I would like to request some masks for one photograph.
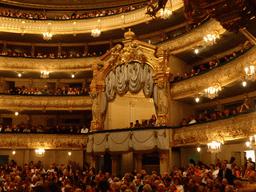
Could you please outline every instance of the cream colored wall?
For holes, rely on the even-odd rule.
[[[170,124],[172,126],[178,126],[180,125],[183,118],[185,118],[188,122],[189,117],[192,115],[196,116],[195,115],[195,112],[192,107],[192,106],[181,102],[175,101],[171,101],[169,105]]]
[[[14,155],[12,154],[12,150],[0,150],[0,155],[8,155],[9,157],[9,161],[12,160],[16,161],[18,165],[23,166],[33,160],[36,164],[36,162],[41,161],[46,169],[48,169],[51,164],[55,163],[58,165],[62,164],[67,165],[68,160],[69,161],[76,162],[81,169],[83,165],[83,151],[71,151],[71,156],[68,155],[68,151],[58,150],[46,150],[45,155],[42,157],[36,157],[35,154],[35,150],[30,149],[32,150],[16,150],[16,154]]]
[[[106,115],[106,119],[104,123],[105,129],[125,128],[129,127],[130,122],[134,122],[134,125],[136,120],[140,121],[141,124],[142,120],[149,120],[154,113],[155,115],[155,109],[154,105],[153,100],[152,98],[145,98],[145,97],[142,91],[141,92],[135,95],[130,94],[129,91],[125,96],[121,97],[117,95],[114,101],[108,103],[108,107]]]
[[[182,60],[179,59],[173,56],[170,56],[169,60],[169,64],[171,71],[173,75],[172,79],[170,80],[173,80],[175,76],[176,76],[178,72],[179,73],[184,77],[185,72],[190,73],[190,72],[192,68],[192,67]]]

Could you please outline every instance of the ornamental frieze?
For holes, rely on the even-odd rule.
[[[209,88],[210,86],[214,86],[218,84],[218,85],[223,86],[227,85],[233,82],[243,78],[245,75],[244,69],[250,65],[254,64],[254,63],[256,59],[256,49],[254,46],[253,48],[244,54],[224,65],[213,69],[210,71],[191,78],[186,79],[182,81],[171,84],[171,95],[173,100],[184,98],[190,96],[198,95],[200,93],[204,93],[205,89]]]
[[[46,70],[52,72],[69,72],[72,70],[76,72],[83,71],[91,71],[92,69],[92,64],[96,62],[99,62],[99,57],[74,58],[62,59],[38,58],[30,58],[16,57],[12,57],[0,56],[0,70],[19,71],[26,72],[24,71],[35,72],[41,72],[42,70]]]
[[[247,137],[252,136],[256,133],[256,123],[255,118],[256,112],[251,112],[246,114],[241,114],[237,116],[205,123],[200,124],[196,124],[189,126],[185,126],[181,128],[175,129],[173,132],[173,146],[178,146],[194,144],[202,143],[203,144],[208,143],[213,141],[224,142],[230,140],[249,138]]]
[[[25,109],[36,110],[91,110],[92,108],[92,99],[88,96],[30,96],[10,95],[0,95],[0,109],[19,110]]]
[[[88,139],[87,135],[77,135],[79,134],[74,135],[68,134],[69,135],[61,134],[44,134],[14,133],[1,133],[0,136],[0,147],[3,148],[9,148],[14,149],[25,148],[36,149],[40,148],[49,149],[85,149],[87,145],[87,141]]]

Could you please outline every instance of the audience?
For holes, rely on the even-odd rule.
[[[239,191],[242,189],[249,189],[246,191],[255,191],[256,186],[254,176],[249,176],[247,180],[240,181],[234,173],[233,167],[230,169],[226,167],[228,161],[226,160],[216,165],[212,164],[208,166],[199,161],[195,164],[186,165],[181,168],[175,167],[170,173],[165,172],[161,176],[154,170],[150,175],[145,170],[141,170],[140,173],[136,170],[123,176],[119,175],[111,175],[105,167],[107,166],[102,166],[103,169],[96,173],[95,168],[90,166],[86,161],[85,164],[81,169],[75,162],[68,161],[67,165],[58,165],[54,163],[47,169],[40,160],[35,164],[32,160],[29,164],[25,164],[23,168],[17,164],[14,160],[10,160],[10,164],[0,165],[1,180],[0,191],[15,191],[34,192],[41,191],[56,192],[60,191],[91,192],[95,192],[99,191],[104,192],[108,191],[119,192],[154,192],[152,191],[161,192],[230,192]],[[228,177],[230,180],[226,179],[226,175],[222,177],[214,177],[213,172],[221,170],[220,166],[226,173],[233,174]],[[250,162],[245,161],[246,165],[251,168]],[[238,177],[246,177],[243,173]]]

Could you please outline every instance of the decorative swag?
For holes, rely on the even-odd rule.
[[[164,129],[146,129],[148,130],[129,131],[96,133],[89,136],[87,147],[87,152],[90,153],[101,154],[106,152],[115,153],[127,153],[131,151],[144,151],[149,152],[156,149],[161,150],[169,150],[169,135],[168,130]]]
[[[150,97],[152,95],[154,82],[152,78],[153,74],[154,71],[153,71],[152,67],[146,64],[143,67],[140,63],[136,62],[135,63],[131,63],[127,65],[122,65],[118,66],[107,75],[105,79],[106,87],[106,91],[105,91],[108,101],[112,101],[115,97],[116,92],[117,93],[121,96],[125,94],[128,90],[132,93],[138,93],[142,88],[146,97]]]

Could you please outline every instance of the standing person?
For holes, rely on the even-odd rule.
[[[226,163],[222,163],[221,165],[221,169],[219,170],[218,177],[222,177],[224,180],[224,178],[227,179],[227,180],[229,184],[229,185],[233,185],[233,177],[231,169],[228,169]]]

